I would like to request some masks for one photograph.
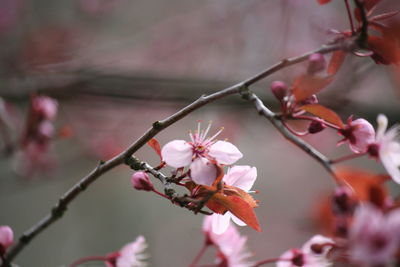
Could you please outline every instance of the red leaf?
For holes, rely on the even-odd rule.
[[[340,50],[336,51],[332,54],[327,70],[327,74],[330,75],[334,75],[337,73],[341,66],[344,61],[346,54],[344,51]]]
[[[332,110],[321,105],[317,104],[312,104],[308,105],[305,105],[300,108],[322,119],[339,127],[342,128],[344,127],[344,124],[339,116]]]
[[[325,4],[329,3],[331,0],[318,0],[318,3],[322,5]]]
[[[378,64],[382,64],[387,65],[392,64],[396,64],[400,62],[400,57],[398,56],[398,52],[400,49],[396,44],[396,41],[391,38],[392,37],[388,35],[384,38],[375,36],[369,36],[368,39],[368,44],[370,48],[374,53],[372,57],[375,61]]]
[[[160,145],[158,141],[154,138],[150,139],[147,143],[159,156],[161,159],[162,161],[161,150]]]
[[[303,75],[298,76],[295,80],[292,86],[293,94],[294,95],[297,102],[302,102],[300,101],[304,100],[312,95],[317,93],[320,91],[332,82],[333,78],[333,76],[321,77],[307,74],[303,74]]]
[[[261,232],[262,231],[255,213],[253,209],[246,201],[241,198],[237,196],[226,196],[222,194],[215,194],[212,199],[217,203],[225,207],[233,214],[248,225],[257,231]]]

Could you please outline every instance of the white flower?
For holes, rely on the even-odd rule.
[[[370,145],[369,153],[374,156],[376,153],[385,168],[389,174],[395,182],[400,183],[400,172],[399,168],[400,164],[400,126],[396,125],[392,127],[386,131],[388,124],[388,120],[386,116],[382,114],[377,117],[378,127],[376,134],[375,144]]]
[[[234,163],[243,156],[236,146],[226,141],[216,141],[215,138],[221,133],[222,129],[213,136],[209,138],[207,137],[211,124],[210,124],[204,132],[200,128],[200,122],[197,130],[194,134],[190,133],[191,142],[187,142],[183,140],[175,140],[168,143],[162,148],[161,155],[166,164],[175,168],[190,166],[190,174],[193,181],[198,184],[211,185],[216,178],[217,170],[213,162],[224,165],[230,165]]]
[[[148,265],[142,261],[148,257],[144,254],[144,250],[148,247],[147,246],[146,242],[143,236],[139,236],[135,241],[126,245],[119,251],[119,255],[117,259],[116,260],[116,267],[144,267]]]
[[[227,185],[236,187],[248,193],[255,181],[257,177],[257,170],[255,167],[245,166],[234,166],[228,169],[227,174],[223,177],[222,181]],[[212,228],[213,232],[217,234],[221,234],[227,230],[231,219],[240,226],[245,226],[246,224],[238,218],[231,213],[232,212],[227,211],[224,215],[218,214],[214,214],[210,217],[212,217]]]

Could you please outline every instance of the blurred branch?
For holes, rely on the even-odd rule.
[[[131,157],[134,153],[160,132],[189,114],[194,111],[212,102],[234,94],[239,93],[246,89],[250,86],[279,70],[303,61],[307,60],[311,54],[318,53],[323,54],[342,49],[348,51],[349,43],[334,43],[336,44],[324,45],[320,48],[296,57],[285,59],[249,78],[232,86],[208,95],[203,95],[193,102],[169,117],[163,120],[154,122],[152,126],[138,139],[127,148],[127,149],[108,161],[102,162],[62,196],[48,214],[23,234],[5,256],[2,267],[9,267],[11,262],[38,234],[42,232],[49,226],[62,217],[68,206],[74,199],[103,174],[119,165],[123,164],[127,158]],[[290,137],[290,140],[296,144],[303,146],[305,151],[309,150],[310,155],[316,155],[316,159],[322,162],[324,158],[312,150],[300,141],[295,141],[294,137]],[[277,127],[277,129],[283,132],[277,120],[274,119],[270,121]],[[271,114],[265,111],[269,117]]]

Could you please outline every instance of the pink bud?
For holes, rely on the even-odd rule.
[[[39,135],[45,139],[49,139],[53,137],[55,131],[54,128],[53,124],[50,121],[46,120],[40,123],[38,127],[38,131]]]
[[[271,83],[271,90],[275,97],[280,101],[282,101],[287,94],[288,89],[286,84],[284,82],[280,81],[275,81]]]
[[[312,121],[309,126],[308,131],[311,134],[315,134],[322,131],[323,130],[327,127],[323,122],[319,121]]]
[[[7,249],[7,248],[11,246],[13,242],[13,233],[12,229],[8,226],[0,226],[0,255],[4,254]]]
[[[56,100],[52,98],[45,96],[38,96],[33,99],[32,103],[32,107],[34,111],[45,118],[50,120],[54,119],[57,113],[58,108],[58,104]]]
[[[374,143],[375,139],[375,131],[373,127],[369,122],[364,119],[358,119],[353,121],[349,118],[347,126],[339,131],[345,138],[345,140],[348,140],[350,144],[350,148],[353,152],[358,153],[362,153],[366,152],[369,148],[370,144]]]
[[[319,53],[316,53],[309,56],[308,63],[309,63],[307,71],[310,74],[314,74],[316,73],[324,70],[326,66],[326,61],[323,55]]]
[[[146,173],[142,171],[138,171],[133,174],[131,178],[131,182],[133,187],[138,190],[152,191],[154,188],[153,184],[150,179],[147,173]]]

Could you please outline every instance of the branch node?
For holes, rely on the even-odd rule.
[[[162,123],[159,121],[155,121],[152,125],[152,127],[156,130],[160,130],[162,126]]]
[[[250,92],[248,86],[247,86],[244,84],[240,86],[238,92],[241,96],[244,99],[248,100],[250,96]]]

